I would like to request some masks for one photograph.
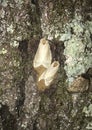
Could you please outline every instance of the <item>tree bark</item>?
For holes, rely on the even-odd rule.
[[[92,70],[92,7],[91,0],[67,0],[69,1],[61,0],[30,0],[15,0],[11,1],[7,0],[2,0],[0,3],[0,42],[0,129],[3,130],[67,130],[87,130],[92,129]],[[52,61],[59,61],[60,65],[58,73],[56,78],[53,83],[49,88],[42,92],[38,90],[37,85],[37,75],[33,67],[33,60],[37,50],[39,43],[40,39],[44,37],[49,41],[50,48],[52,53]]]

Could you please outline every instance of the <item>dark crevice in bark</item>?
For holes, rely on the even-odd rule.
[[[9,111],[9,107],[6,105],[0,104],[0,115],[1,117],[3,130],[17,130],[17,126],[16,122],[17,122],[14,115],[12,115]]]
[[[38,130],[37,127],[37,119],[36,119],[33,124],[33,130]]]
[[[19,42],[19,47],[18,48],[20,52],[22,58],[22,62],[24,62],[27,57],[28,54],[27,49],[28,51],[28,40],[24,40]]]
[[[34,36],[35,34],[37,39],[37,37],[41,38],[42,36],[41,22],[40,20],[41,14],[38,1],[36,0],[32,0],[34,1],[31,1],[34,6],[33,5],[33,10],[32,7],[29,6],[29,8],[28,13],[31,25],[31,37],[35,37]],[[35,39],[36,38],[34,38],[34,39]]]
[[[25,83],[24,79],[22,79],[17,87],[18,91],[18,93],[16,94],[18,94],[16,102],[16,106],[15,107],[17,114],[18,117],[20,117],[22,109],[24,103],[25,97]]]
[[[19,47],[18,48],[20,52],[21,57],[22,59],[20,67],[21,65],[21,73],[20,71],[21,75],[21,79],[19,79],[19,84],[18,82],[16,86],[18,87],[17,88],[17,97],[16,104],[15,108],[17,113],[17,116],[20,117],[22,111],[23,103],[24,105],[25,95],[25,83],[27,78],[26,71],[26,64],[28,56],[28,40],[24,40],[19,42]]]

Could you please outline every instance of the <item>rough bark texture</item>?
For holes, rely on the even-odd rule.
[[[0,0],[0,129],[3,130],[87,130],[92,129],[92,72],[92,8],[92,4],[91,0],[27,0]],[[34,70],[32,65],[34,56],[36,52],[39,42],[42,37],[46,37],[49,41],[50,46],[52,52],[53,60],[59,60],[60,66],[56,80],[52,84],[49,89],[48,89],[43,92],[39,92],[37,88],[36,81],[37,76]],[[82,92],[79,91],[79,85],[77,93],[71,93],[67,91],[67,89],[79,74],[84,78],[88,80],[86,81],[89,82],[88,91],[84,88]],[[85,72],[87,74],[81,74]],[[88,68],[90,70],[87,72]]]

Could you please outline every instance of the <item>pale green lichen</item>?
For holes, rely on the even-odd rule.
[[[65,48],[64,53],[66,57],[65,67],[64,67],[66,71],[68,78],[70,84],[73,79],[73,78],[82,73],[86,72],[88,68],[92,66],[92,45],[90,35],[91,35],[89,30],[86,24],[87,23],[83,24],[81,21],[74,19],[71,23],[67,24],[68,28],[71,28],[72,26],[73,31],[74,31],[70,39],[64,42]]]
[[[6,7],[8,3],[8,1],[6,0],[2,0],[4,1],[0,0],[1,5],[4,7]]]
[[[7,52],[8,51],[4,48],[3,47],[0,51],[0,54],[6,54]]]
[[[90,104],[87,108],[86,105],[83,109],[83,113],[84,112],[86,117],[92,117],[92,104]]]
[[[15,60],[13,60],[13,66],[15,67],[19,67],[20,63],[19,61]]]
[[[86,23],[89,30],[90,30],[90,31],[92,35],[92,21],[87,21],[87,23]]]
[[[67,42],[65,42],[66,49],[65,47],[64,53],[66,57],[66,61],[65,64],[66,62],[65,70],[67,70],[67,74],[70,78],[70,74],[72,76],[76,76],[76,74],[80,73],[81,69],[84,73],[85,69],[86,66],[84,65],[89,63],[90,62],[86,63],[87,61],[84,60],[88,60],[88,56],[87,59],[84,55],[85,46],[81,39],[77,38],[76,36],[72,36],[72,38]]]
[[[87,125],[86,129],[88,130],[92,130],[92,122],[91,122]]]
[[[1,18],[4,18],[5,14],[5,12],[3,8],[0,10],[0,14]]]
[[[92,104],[91,104],[87,107],[86,105],[83,109],[83,114],[84,112],[86,117],[91,117],[92,119]],[[88,123],[86,129],[91,130],[92,128],[92,121]]]
[[[18,47],[19,46],[19,42],[18,41],[14,41],[10,43],[10,46],[14,47]]]
[[[7,27],[7,32],[11,33],[11,35],[14,31],[14,28],[12,24],[11,25]]]

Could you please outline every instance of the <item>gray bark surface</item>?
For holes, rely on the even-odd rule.
[[[0,130],[88,130],[92,129],[92,4],[91,0],[47,0],[12,0],[14,1],[6,0],[0,0]],[[52,54],[52,59],[59,61],[60,65],[58,73],[56,78],[51,86],[43,92],[39,91],[37,88],[37,75],[33,67],[33,60],[36,53],[39,42],[42,37],[46,37],[49,42]],[[75,79],[80,79],[81,77],[82,82]],[[70,89],[69,86],[73,86]]]

